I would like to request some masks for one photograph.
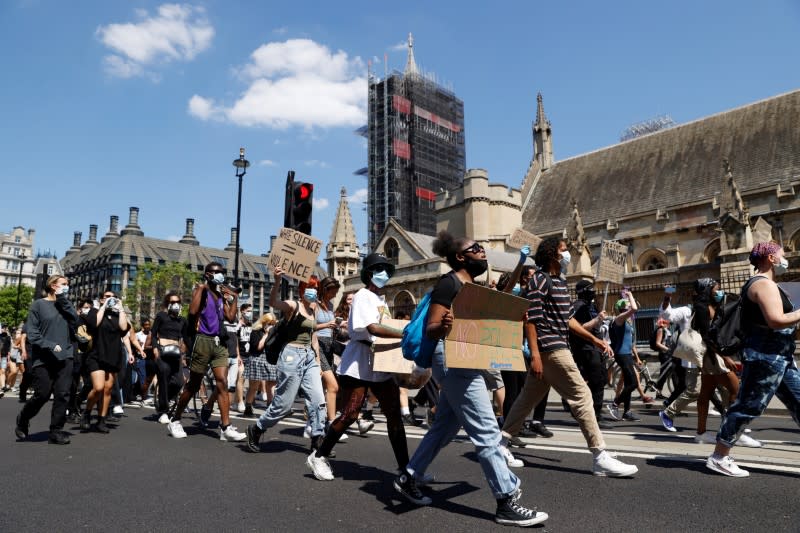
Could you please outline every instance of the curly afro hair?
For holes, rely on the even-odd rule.
[[[560,244],[565,240],[560,237],[546,237],[539,245],[534,256],[534,260],[537,266],[541,269],[547,269],[552,261],[558,259]]]

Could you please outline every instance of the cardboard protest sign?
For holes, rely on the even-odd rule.
[[[452,307],[454,318],[452,330],[445,340],[445,354],[447,368],[459,368],[526,371],[522,352],[523,336],[523,325],[529,302],[525,299],[470,283],[463,285],[453,302]]]
[[[532,252],[534,254],[542,239],[534,234],[524,230],[521,228],[517,228],[508,240],[508,246],[513,248],[520,249],[526,245],[529,245]]]
[[[414,367],[413,361],[407,360],[403,357],[401,349],[401,339],[397,338],[388,338],[376,337],[373,347],[373,363],[372,367],[374,371],[387,372],[405,374],[410,374]],[[401,330],[410,322],[408,320],[404,320],[384,318],[380,324]]]
[[[622,285],[625,271],[625,265],[628,253],[628,247],[626,245],[611,241],[603,241],[601,247],[601,254],[598,263],[596,281],[606,281]]]
[[[283,227],[280,231],[278,236],[274,243],[269,256],[269,263],[271,268],[280,267],[285,275],[299,281],[308,281],[313,273],[322,245],[322,241],[311,236],[289,228]]]

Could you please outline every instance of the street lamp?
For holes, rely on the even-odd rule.
[[[239,276],[240,224],[241,208],[242,186],[242,178],[246,173],[246,169],[251,165],[245,158],[245,150],[242,146],[239,153],[239,158],[233,161],[233,165],[236,169],[235,174],[238,179],[238,190],[237,211],[236,228],[235,257],[233,277],[234,277],[234,285],[239,286]]]
[[[19,317],[20,306],[21,286],[22,277],[25,260],[27,259],[24,253],[18,256],[20,262],[18,278],[17,293],[15,309],[14,322],[13,326],[16,328],[18,326],[20,318]]]

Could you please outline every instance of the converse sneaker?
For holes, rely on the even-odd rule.
[[[615,421],[619,421],[621,418],[618,406],[612,402],[612,403],[607,404],[607,409],[609,413],[610,418]]]
[[[665,411],[659,411],[658,415],[663,426],[667,431],[671,432],[675,432],[677,431],[673,424],[673,420],[667,415]]]
[[[425,506],[430,504],[432,500],[420,491],[413,476],[409,475],[407,471],[403,471],[394,481],[393,485],[396,491],[411,503],[421,506]]]
[[[511,451],[503,444],[498,444],[499,448],[509,467],[514,468],[519,468],[524,466],[523,461],[515,458]]]
[[[724,475],[732,477],[749,477],[749,472],[740,468],[734,461],[733,457],[729,456],[720,457],[713,454],[707,458],[706,467],[711,470]]]
[[[743,433],[738,439],[735,444],[739,446],[754,448],[758,448],[763,447],[763,443],[753,438],[748,435]]]
[[[317,457],[316,451],[312,451],[312,453],[307,457],[306,464],[312,471],[316,479],[321,480],[333,480],[334,478],[330,465],[326,457]]]
[[[177,439],[186,438],[187,436],[179,420],[175,420],[177,421],[172,421],[167,424],[167,428],[168,432],[172,437]]]
[[[363,435],[370,431],[374,426],[374,422],[370,420],[366,420],[361,418],[357,420],[358,431],[360,435]]]
[[[165,413],[163,413],[158,417],[158,422],[161,424],[169,424],[170,422],[169,416]]]
[[[116,416],[122,416],[124,413],[123,407],[120,405],[115,405],[112,410],[112,414]]]
[[[694,439],[695,443],[706,444],[716,444],[716,433],[711,431],[707,431],[701,434],[697,434]]]
[[[523,527],[532,526],[543,522],[550,517],[545,513],[536,511],[535,509],[529,509],[521,505],[518,501],[518,496],[516,495],[503,498],[497,500],[497,508],[495,516],[495,522],[502,525],[514,525]]]
[[[203,405],[200,410],[199,425],[203,428],[208,428],[209,422],[212,412],[207,406]]]
[[[531,431],[537,435],[546,438],[550,438],[554,436],[553,432],[548,429],[544,424],[544,423],[540,421],[534,420],[530,425]]]
[[[517,436],[513,436],[508,439],[508,446],[511,447],[524,448],[528,445]]]
[[[256,453],[260,452],[260,439],[264,432],[255,424],[253,424],[248,426],[246,430],[247,446],[250,451]]]
[[[623,414],[622,420],[627,421],[633,421],[631,422],[641,421],[641,419],[635,415],[632,411],[628,411]]]
[[[247,438],[246,434],[238,431],[236,427],[232,425],[228,425],[224,430],[220,427],[219,433],[221,442],[222,441],[241,442]]]
[[[634,465],[627,464],[623,463],[604,450],[593,459],[593,475],[605,477],[628,477],[632,476],[638,472],[638,468]]]

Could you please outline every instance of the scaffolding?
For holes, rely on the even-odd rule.
[[[675,126],[676,122],[668,115],[662,115],[640,122],[634,124],[625,129],[620,136],[620,142],[626,141]]]

